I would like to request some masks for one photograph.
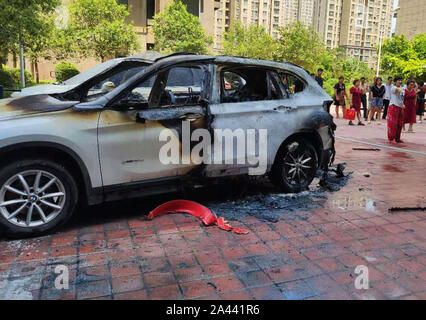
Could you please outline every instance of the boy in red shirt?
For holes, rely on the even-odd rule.
[[[355,109],[356,111],[359,126],[364,126],[364,125],[361,121],[361,115],[360,111],[361,105],[361,97],[362,91],[360,87],[360,82],[357,78],[353,82],[354,86],[350,89],[350,93],[352,96],[352,102],[351,109]],[[352,121],[349,121],[349,125],[354,125]]]

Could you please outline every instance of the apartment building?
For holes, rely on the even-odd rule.
[[[153,18],[155,14],[163,11],[167,5],[174,0],[119,0],[119,2],[129,6],[130,10],[129,21],[133,21],[135,29],[143,50],[148,50],[153,48],[154,44],[154,37],[152,31],[152,26]],[[207,35],[213,36],[215,31],[215,10],[219,9],[220,0],[180,0],[186,5],[188,12],[200,18],[201,25],[205,30]]]
[[[313,18],[313,25],[315,30],[323,37],[325,45],[328,49],[332,49],[339,46],[340,36],[340,32],[342,9],[342,0],[316,0],[315,2]]]
[[[369,64],[372,68],[376,66],[376,51],[381,37],[386,38],[391,36],[391,26],[393,10],[393,0],[317,0],[314,10],[314,26],[317,32],[321,34],[327,47],[331,49],[339,46],[345,48],[348,55],[359,59]]]
[[[215,11],[215,21],[214,42],[213,49],[215,53],[220,53],[222,46],[223,34],[235,21],[239,21],[245,25],[255,24],[264,26],[269,34],[274,37],[278,36],[278,28],[287,24],[298,20],[307,25],[311,25],[313,21],[314,6],[315,0],[220,0],[219,9]]]
[[[420,33],[426,33],[426,0],[399,0],[399,7],[397,10],[397,18],[395,34],[399,35],[404,34],[407,38],[412,39],[416,35]]]

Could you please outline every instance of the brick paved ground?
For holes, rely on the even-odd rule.
[[[338,192],[328,193],[321,209],[284,215],[278,223],[268,223],[251,216],[244,224],[233,223],[250,229],[250,234],[237,236],[214,228],[203,228],[194,217],[183,215],[162,216],[152,221],[144,221],[144,214],[152,208],[152,204],[141,205],[139,201],[129,206],[122,202],[89,209],[90,217],[78,215],[63,232],[41,238],[16,241],[0,240],[0,298],[55,299],[378,299],[426,299],[426,212],[412,211],[389,213],[387,209],[393,206],[426,206],[425,194],[426,146],[426,124],[415,127],[417,134],[404,134],[405,144],[391,146],[415,151],[419,153],[379,147],[382,151],[353,151],[352,147],[369,147],[360,143],[341,139],[337,140],[338,162],[345,161],[354,173],[348,184]],[[385,138],[385,126],[376,124],[363,128],[346,126],[346,121],[340,120],[337,136],[389,146]],[[66,264],[70,270],[70,289],[61,291],[54,289],[54,267],[59,264]],[[357,265],[365,265],[369,268],[370,290],[357,290],[354,286],[354,270]]]

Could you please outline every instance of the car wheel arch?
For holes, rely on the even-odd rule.
[[[273,167],[276,162],[277,158],[284,149],[288,144],[290,142],[299,139],[304,139],[312,143],[317,153],[318,158],[319,162],[322,158],[323,150],[323,144],[320,136],[317,131],[306,130],[302,130],[287,137],[280,145],[275,154],[274,158]]]
[[[58,143],[41,141],[35,141],[33,142],[25,142],[7,146],[0,149],[0,167],[4,162],[8,162],[11,158],[16,159],[16,157],[22,158],[36,156],[41,156],[54,161],[63,164],[69,170],[76,180],[80,190],[84,190],[81,195],[85,202],[89,204],[94,204],[102,202],[102,194],[95,194],[89,174],[89,173],[83,161],[77,153],[68,147]]]

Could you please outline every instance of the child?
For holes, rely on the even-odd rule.
[[[361,105],[361,97],[362,91],[360,87],[360,82],[357,78],[353,82],[354,86],[350,89],[350,93],[352,96],[352,102],[351,109],[355,109],[356,111],[359,126],[364,126],[364,125],[361,121],[361,111],[360,113]],[[349,121],[349,125],[354,125],[352,121]]]

